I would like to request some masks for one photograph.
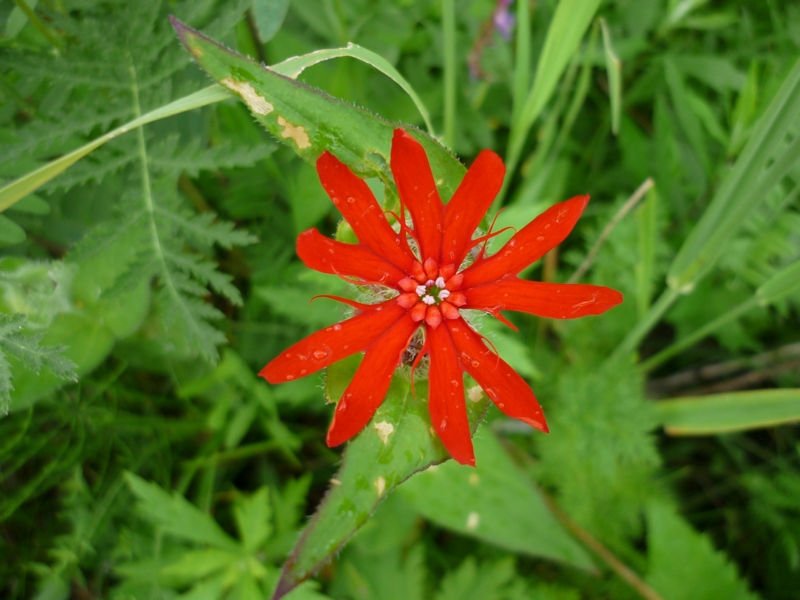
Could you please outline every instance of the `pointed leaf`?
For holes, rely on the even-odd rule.
[[[225,533],[213,519],[178,494],[170,494],[154,483],[148,482],[128,471],[125,475],[129,487],[138,500],[140,509],[147,519],[167,532],[183,539],[212,545],[222,549],[234,551],[240,548],[239,544]]]
[[[663,400],[655,403],[657,413],[667,432],[672,435],[708,435],[775,426],[800,421],[800,389],[767,389],[719,394],[695,397],[686,397],[670,400]]]
[[[210,76],[240,96],[248,106],[256,119],[280,141],[285,143],[307,162],[314,164],[323,151],[328,150],[362,177],[379,177],[385,182],[390,179],[385,165],[389,163],[393,131],[401,125],[381,119],[365,110],[332,97],[279,73],[286,70],[277,65],[274,70],[262,66],[250,59],[234,53],[172,17],[172,22],[181,40],[198,63]],[[409,127],[408,132],[422,144],[430,160],[432,170],[442,198],[449,200],[466,170],[450,152],[424,132]],[[288,60],[284,67],[291,67]]]
[[[533,484],[513,463],[491,431],[484,427],[474,440],[477,462],[476,469],[465,469],[452,462],[431,469],[407,482],[398,493],[410,500],[421,514],[435,523],[459,533],[480,539],[511,551],[555,560],[589,570],[593,569],[593,564],[584,550],[563,528],[547,507],[541,495]]]

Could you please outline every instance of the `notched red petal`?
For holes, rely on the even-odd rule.
[[[515,275],[540,258],[547,252],[562,242],[572,230],[589,201],[589,196],[579,196],[555,205],[537,217],[530,223],[519,231],[496,253],[491,256],[480,259],[463,271],[464,277],[463,287],[467,288],[485,284]]]
[[[507,363],[485,346],[478,333],[462,320],[460,321],[446,321],[446,327],[450,333],[462,366],[475,380],[499,409],[508,416],[522,421],[544,432],[548,430],[543,412],[530,387]]]
[[[338,446],[359,433],[368,423],[384,399],[401,356],[408,344],[409,339],[418,326],[406,315],[393,325],[366,351],[363,361],[337,404],[333,419],[326,440],[329,447]]]
[[[353,174],[347,166],[326,150],[318,159],[316,165],[321,184],[333,202],[353,229],[361,244],[382,258],[404,271],[411,267],[413,256],[402,248],[400,237],[389,225],[381,208],[365,181]]]
[[[344,277],[355,277],[365,282],[389,285],[395,285],[398,280],[404,278],[404,273],[391,263],[383,259],[360,244],[346,244],[325,237],[315,229],[309,229],[298,236],[296,246],[298,255],[306,266],[320,272],[338,275]]]
[[[449,203],[445,207],[445,221],[442,246],[442,259],[457,264],[461,263],[469,250],[473,234],[502,186],[505,170],[503,163],[499,156],[490,150],[484,150],[478,156],[461,182]]]
[[[429,381],[429,398],[428,405],[433,427],[437,435],[453,458],[463,465],[476,466],[465,402],[462,369],[458,361],[451,337],[446,327],[440,327],[426,332],[430,360]]]
[[[621,293],[608,287],[585,284],[562,284],[528,281],[517,278],[511,278],[504,280],[465,290],[464,292],[469,308],[484,310],[494,313],[498,310],[508,310],[524,312],[547,318],[560,319],[569,319],[601,314],[622,302],[623,298]]]
[[[286,382],[315,373],[333,363],[368,347],[399,319],[408,312],[391,299],[345,321],[328,327],[314,333],[285,350],[261,370],[259,374],[273,384]]]
[[[425,151],[421,144],[403,129],[395,129],[392,144],[390,165],[402,203],[408,209],[413,221],[415,234],[420,246],[420,253],[423,258],[431,257],[438,261],[440,257],[443,227],[444,211]]]

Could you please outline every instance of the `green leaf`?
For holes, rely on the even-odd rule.
[[[512,580],[515,574],[513,560],[509,558],[492,563],[476,564],[474,557],[469,557],[462,564],[458,570],[448,573],[443,579],[439,593],[435,596],[435,600],[500,600],[506,597],[507,586]]]
[[[756,297],[761,305],[766,305],[774,303],[792,294],[800,288],[800,261],[796,261],[789,266],[784,268],[773,276],[756,290]]]
[[[421,514],[431,521],[465,535],[472,536],[514,552],[547,558],[589,570],[593,569],[593,564],[583,549],[563,528],[550,512],[540,494],[531,481],[512,462],[490,430],[483,429],[474,441],[477,465],[476,469],[466,469],[453,462],[432,468],[412,479],[400,488],[400,493],[410,500]]]
[[[173,18],[172,22],[181,40],[198,63],[210,76],[241,96],[257,120],[280,141],[286,144],[307,162],[314,164],[321,152],[330,151],[362,178],[378,177],[385,183],[389,182],[388,164],[393,130],[402,125],[383,120],[364,110],[297,82],[277,71],[290,72],[291,63],[269,69],[229,50]],[[451,153],[428,135],[413,128],[407,130],[423,145],[430,161],[432,170],[443,199],[449,199],[464,175],[465,169]]]
[[[185,540],[201,543],[206,543],[221,549],[235,552],[240,548],[239,544],[224,532],[212,518],[190,503],[182,496],[176,493],[170,494],[154,483],[150,483],[130,472],[125,472],[126,482],[138,500],[139,508],[145,518],[168,533]]]
[[[800,137],[796,136],[792,142],[785,143],[787,133],[796,127],[800,113],[800,58],[791,70],[752,133],[747,144],[733,167],[728,173],[700,220],[693,228],[674,260],[668,272],[668,284],[672,290],[687,291],[693,287],[697,280],[710,270],[726,247],[729,239],[745,222],[750,211],[767,197],[767,193],[789,170],[800,157]]]
[[[762,428],[800,421],[800,388],[758,390],[664,400],[655,403],[657,414],[667,433],[671,435],[709,435]]]
[[[384,58],[372,51],[349,42],[345,48],[319,50],[302,56],[291,58],[270,68],[276,72],[295,79],[308,67],[333,58],[348,57],[360,60],[386,75],[401,87],[413,101],[424,121],[429,134],[433,135],[433,130],[428,109],[407,80]]]
[[[25,231],[16,223],[4,215],[0,215],[0,247],[16,245],[24,242],[27,238]]]
[[[349,537],[366,522],[381,500],[398,485],[417,472],[450,459],[449,455],[433,432],[427,406],[427,381],[415,382],[416,396],[412,393],[408,369],[395,374],[386,397],[369,424],[345,449],[342,465],[327,493],[284,567],[274,598],[281,598],[308,577],[345,544]],[[326,395],[329,401],[338,401],[360,364],[361,356],[352,356],[329,367],[326,376]],[[483,393],[477,402],[467,402],[468,414],[473,432],[485,411],[488,400]]]
[[[648,507],[647,514],[648,535],[647,540],[649,567],[646,582],[665,599],[676,600],[755,600],[759,597],[748,590],[746,584],[738,578],[734,565],[721,553],[714,549],[708,538],[697,533],[669,507],[659,503],[653,503]]]
[[[289,7],[289,0],[253,0],[253,5],[252,10],[261,43],[265,43],[272,39],[280,28],[284,20]]]
[[[160,569],[160,574],[172,583],[190,582],[209,577],[233,565],[242,558],[241,553],[215,548],[210,548],[202,550],[182,552],[179,559]]]
[[[547,31],[545,42],[539,57],[535,78],[524,103],[513,123],[506,160],[506,167],[509,173],[513,173],[519,162],[524,144],[530,129],[555,90],[557,84],[578,47],[600,4],[600,0],[562,0],[557,6],[555,13]],[[519,84],[519,78],[515,83],[515,92]]]
[[[272,513],[269,496],[269,488],[265,486],[261,488],[253,494],[239,498],[234,508],[234,515],[241,540],[247,552],[252,553],[258,550],[270,537],[272,533],[271,518]]]
[[[50,204],[39,196],[34,194],[30,194],[11,207],[10,208],[11,212],[16,212],[35,215],[45,215],[50,214],[51,208]]]
[[[0,411],[6,413],[24,408],[40,397],[59,387],[69,380],[77,380],[78,376],[94,368],[111,350],[113,338],[105,327],[99,327],[82,315],[65,313],[55,318],[45,334],[27,335],[20,333],[24,320],[20,315],[0,315]],[[42,366],[48,367],[46,371],[39,373]]]
[[[129,131],[151,122],[227,99],[230,95],[226,90],[214,85],[147,113],[125,124],[63,156],[47,163],[41,167],[19,178],[0,189],[0,213],[64,171],[79,160],[107,142]]]
[[[600,23],[602,31],[605,61],[609,87],[609,92],[611,107],[612,134],[617,135],[619,129],[621,105],[622,87],[622,63],[614,51],[611,38],[611,34],[605,19],[600,18]]]

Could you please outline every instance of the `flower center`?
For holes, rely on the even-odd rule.
[[[409,309],[411,317],[416,322],[424,320],[426,324],[434,328],[438,326],[443,319],[456,319],[460,318],[458,309],[466,305],[466,298],[460,290],[463,275],[456,272],[456,265],[450,264],[439,267],[437,261],[429,258],[423,263],[415,263],[409,276],[399,281],[397,285],[404,292],[398,296],[397,301],[403,308]]]
[[[418,285],[415,291],[422,302],[428,305],[438,305],[449,297],[451,293],[449,290],[445,289],[446,283],[443,277],[439,276],[436,280],[429,280],[423,285]]]

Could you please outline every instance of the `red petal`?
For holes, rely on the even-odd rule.
[[[462,291],[467,298],[467,308],[484,310],[493,313],[499,310],[508,310],[524,312],[547,318],[568,319],[601,314],[622,302],[623,298],[621,293],[608,287],[583,284],[562,284],[526,281],[516,278],[512,278]]]
[[[428,349],[430,356],[429,383],[429,410],[433,427],[445,447],[454,459],[462,464],[475,466],[475,461],[464,395],[462,369],[458,361],[450,334],[445,326],[436,329],[426,328]]]
[[[363,360],[350,383],[337,404],[332,423],[327,434],[327,443],[329,447],[338,446],[353,437],[365,427],[385,397],[397,365],[403,352],[408,346],[408,341],[419,325],[406,316],[398,321],[367,350]]]
[[[389,225],[380,206],[366,183],[351,172],[348,167],[327,151],[317,159],[316,167],[321,184],[343,216],[351,226],[362,245],[402,270],[410,269],[413,259],[412,255],[403,249],[400,244],[400,237]]]
[[[522,421],[546,433],[548,428],[541,408],[529,386],[511,367],[485,345],[478,335],[466,322],[462,321],[445,321],[458,352],[461,365],[473,377],[499,409],[508,416]]]
[[[437,306],[433,305],[428,306],[425,317],[425,321],[427,325],[431,328],[435,329],[441,324],[442,318],[442,314]]]
[[[420,143],[402,129],[395,129],[393,138],[390,165],[401,200],[410,212],[414,225],[414,230],[421,246],[420,251],[422,259],[432,258],[438,262],[440,257],[443,227],[444,211],[425,151]]]
[[[316,229],[310,229],[298,235],[297,244],[297,253],[306,266],[320,272],[346,276],[356,277],[366,282],[396,286],[397,282],[404,278],[404,273],[392,264],[384,260],[360,244],[345,244],[328,238],[319,233]]]
[[[476,261],[473,265],[463,271],[464,276],[463,287],[468,288],[498,280],[507,276],[514,275],[543,256],[547,252],[562,242],[574,227],[589,200],[589,196],[579,196],[555,205],[540,215],[518,232],[495,254],[487,258]]]
[[[362,351],[373,343],[391,326],[407,312],[393,298],[347,320],[314,333],[284,351],[261,370],[259,374],[272,384],[281,383],[312,374],[327,366],[352,354]]]
[[[443,261],[460,265],[467,253],[473,234],[502,186],[505,172],[505,168],[500,157],[490,150],[484,150],[478,156],[470,168],[451,199],[445,207],[444,234],[442,245]]]

